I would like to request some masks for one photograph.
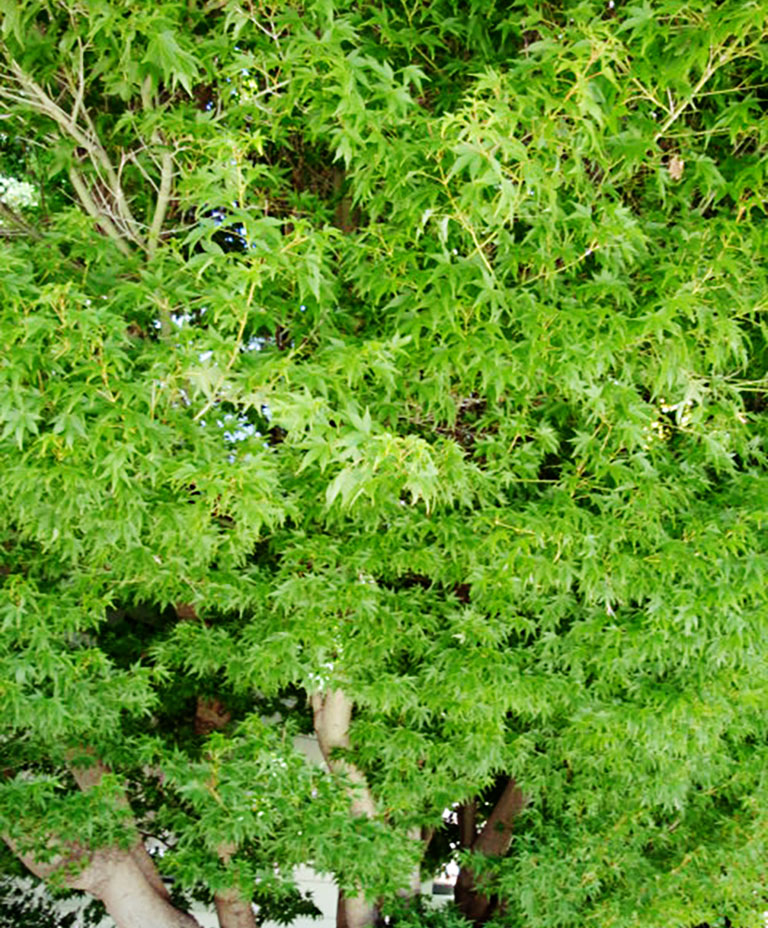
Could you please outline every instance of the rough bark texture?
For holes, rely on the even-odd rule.
[[[354,765],[336,753],[350,748],[349,733],[352,711],[352,703],[343,691],[338,689],[314,693],[311,698],[315,731],[321,751],[328,767],[332,772],[346,775],[351,783],[351,805],[353,814],[374,818],[376,812],[375,804],[363,773]],[[377,916],[376,907],[367,902],[363,896],[345,896],[340,891],[337,907],[337,928],[364,928],[374,923]]]
[[[525,797],[514,779],[510,779],[480,833],[476,835],[476,806],[474,802],[465,804],[459,809],[458,818],[461,845],[482,856],[502,856],[508,849],[512,838],[514,821],[525,806]],[[491,916],[493,909],[493,900],[483,894],[478,886],[474,872],[469,866],[463,866],[460,871],[454,891],[454,897],[457,905],[466,918],[475,924],[482,924]]]

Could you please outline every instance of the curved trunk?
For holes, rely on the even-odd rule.
[[[15,843],[6,837],[5,842],[30,871],[45,881],[62,868],[74,865],[75,873],[65,876],[64,883],[67,887],[84,891],[100,899],[119,928],[199,928],[199,924],[194,917],[174,907],[170,901],[170,894],[138,834],[134,845],[128,850],[117,848],[101,848],[91,851],[72,842],[65,842],[68,852],[42,864],[32,854],[20,852]],[[95,756],[91,747],[83,747],[70,753],[70,771],[82,792],[88,792],[99,784],[110,769]],[[118,800],[123,806],[128,807],[128,799],[123,795]]]
[[[353,764],[335,753],[340,749],[350,749],[349,730],[352,711],[352,703],[343,691],[338,689],[314,693],[311,698],[315,730],[321,751],[328,767],[333,772],[346,775],[352,785],[350,792],[352,814],[372,818],[376,815],[375,803],[364,774]],[[366,928],[376,921],[378,909],[361,895],[347,896],[340,892],[337,907],[337,928]]]
[[[130,853],[122,852],[115,854],[97,852],[88,868],[74,884],[75,888],[82,888],[100,898],[109,914],[120,928],[199,928],[199,923],[190,915],[177,909],[148,882],[142,871]]]
[[[169,901],[167,890],[163,885],[162,892],[149,882],[131,851],[109,848],[89,852],[73,847],[71,855],[42,863],[29,854],[21,853],[11,839],[5,838],[6,843],[30,871],[43,880],[50,878],[54,872],[68,865],[76,864],[87,858],[87,866],[74,875],[65,877],[64,883],[67,887],[84,891],[102,901],[118,928],[201,928],[194,917],[174,907]]]

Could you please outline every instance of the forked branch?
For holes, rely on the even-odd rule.
[[[160,179],[150,225],[146,239],[140,232],[140,224],[133,215],[122,183],[121,174],[112,162],[100,138],[85,102],[86,75],[83,49],[80,45],[77,73],[65,75],[62,80],[73,100],[70,113],[14,60],[10,59],[6,85],[0,84],[0,98],[12,103],[22,104],[56,123],[61,133],[76,144],[82,160],[89,160],[96,178],[92,184],[78,167],[73,166],[69,172],[73,187],[81,205],[125,256],[131,253],[131,244],[147,251],[150,257],[156,252],[171,198],[174,158],[173,153],[166,149],[159,156]],[[152,142],[159,145],[164,144],[158,133],[154,133]]]

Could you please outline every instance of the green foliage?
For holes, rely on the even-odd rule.
[[[512,774],[530,798],[507,857],[475,863],[509,925],[690,925],[726,914],[745,923],[764,909],[766,775],[766,360],[766,11],[763,3],[477,3],[296,3],[9,0],[1,5],[4,122],[0,175],[34,187],[35,199],[0,193],[0,695],[4,701],[0,830],[41,854],[63,835],[92,847],[128,843],[133,825],[169,843],[159,865],[187,891],[205,895],[228,885],[294,900],[289,868],[306,862],[375,897],[404,885],[423,848],[409,837],[415,827],[443,829],[443,812]],[[309,725],[307,697],[341,687],[355,703],[349,758],[366,777],[380,813],[368,821],[351,816],[345,779],[309,765],[292,743]],[[94,794],[81,794],[67,770],[71,751],[86,745],[113,771]],[[229,716],[216,732],[194,728],[198,699],[222,699]],[[216,848],[233,843],[237,851],[224,865]],[[430,913],[398,918],[432,925]]]
[[[385,912],[386,923],[394,928],[469,928],[470,923],[460,914],[453,904],[433,905],[418,896],[414,898],[399,898],[390,901]]]
[[[95,925],[101,920],[102,914],[99,903],[93,903],[79,910],[70,906],[66,910],[61,907],[60,901],[53,897],[40,886],[32,886],[26,881],[4,878],[0,883],[0,928],[72,928],[76,925]]]

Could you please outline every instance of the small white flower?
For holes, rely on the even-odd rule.
[[[0,175],[0,201],[12,209],[20,209],[37,206],[38,202],[35,186],[25,181],[21,181],[11,176]]]

